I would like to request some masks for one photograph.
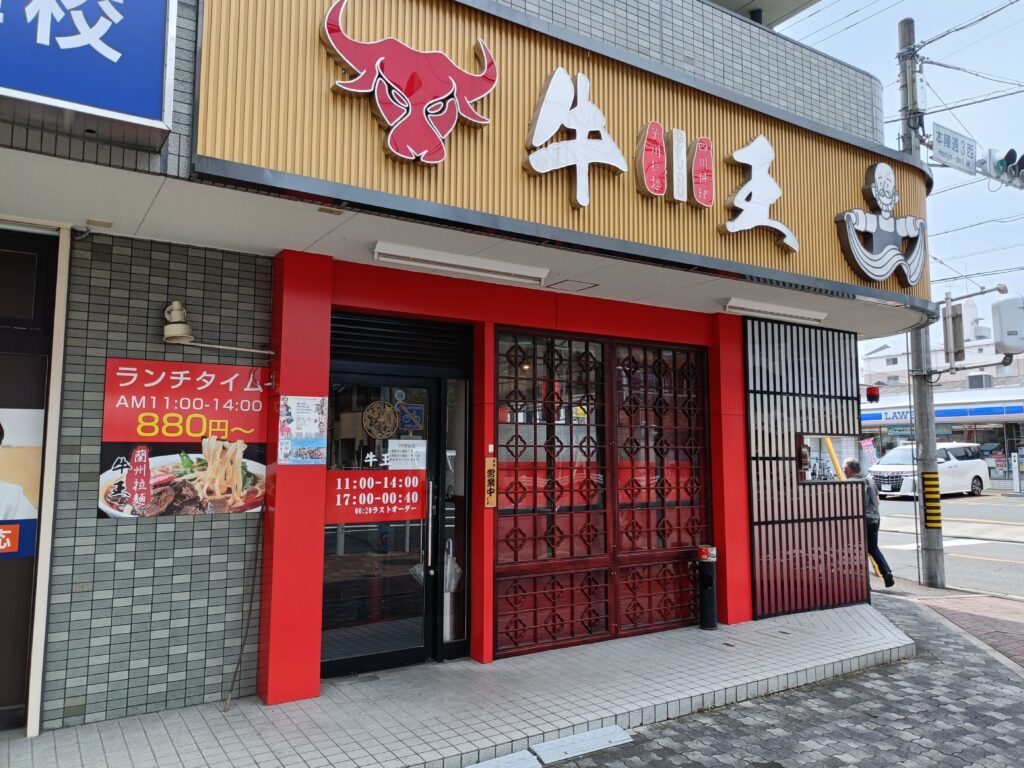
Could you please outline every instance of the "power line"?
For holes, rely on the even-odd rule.
[[[950,261],[963,259],[975,256],[984,255],[990,253],[999,252],[1024,247],[1024,243],[1018,243],[1016,244],[1004,245],[959,255],[952,257],[948,257]]]
[[[951,191],[952,191],[979,183],[983,181],[990,180],[986,177],[974,179],[954,185],[933,192],[929,195],[931,197]]]
[[[1018,215],[981,221],[955,228],[946,230],[940,232],[929,234],[932,238],[992,223],[1010,223],[1024,219],[1024,214],[1018,214]]]
[[[832,0],[832,2],[827,3],[817,10],[802,18],[795,21],[787,27],[787,31],[793,27],[808,20],[825,10],[837,4],[841,0]]]
[[[987,80],[999,83],[1017,86],[1024,86],[1024,82],[1007,78],[987,74],[966,68],[941,62],[921,56],[920,61],[931,65],[963,72]]]
[[[813,43],[807,43],[810,45],[816,46],[839,35],[844,33],[877,16],[901,4],[904,0],[898,0],[869,16],[865,17],[838,31]],[[869,6],[865,6],[861,10]]]
[[[1001,97],[1004,95],[1012,95],[1014,92],[1024,88],[1024,83],[1020,86],[1011,87],[985,92],[976,96],[962,98],[946,105],[946,109],[954,109],[975,103],[978,99],[989,100],[993,97]],[[922,114],[928,114],[930,111],[926,111]],[[932,110],[936,112],[941,110]]]
[[[830,28],[857,14],[871,6],[881,2],[881,0],[872,0],[864,6],[857,8],[843,16],[809,33],[800,39],[803,41],[806,40],[825,30]]]
[[[1010,268],[985,272],[973,273],[970,275],[962,275],[955,277],[944,278],[932,280],[932,284],[950,282],[954,282],[961,279],[966,279],[979,285],[973,278],[978,277],[988,277],[1009,274],[1024,271],[1024,267]]]
[[[1021,1],[1019,0],[1010,0],[1002,5],[985,12],[980,15],[936,35],[915,45],[914,48],[917,52],[926,46],[957,32],[965,30],[980,23],[988,18],[1005,9]]]
[[[957,274],[958,278],[950,278],[950,280],[960,279],[969,280],[980,288],[984,288],[970,277],[951,266],[933,254],[930,254],[930,258],[942,266]],[[930,282],[941,282],[939,281],[933,280]]]
[[[928,110],[918,114],[925,115],[937,114],[991,101],[1016,95],[1024,92],[1024,87],[1019,88],[998,91],[994,91],[972,100],[965,100],[940,109]],[[885,120],[885,125],[902,121],[903,117],[894,117]]]
[[[949,53],[945,56],[950,57],[981,43],[1014,27],[1024,23],[1024,17],[1018,20],[976,40]]]
[[[946,54],[948,58],[981,43],[1012,28],[1024,23],[1024,17],[1018,20],[976,40],[969,44]],[[944,66],[953,69],[958,69],[988,79],[995,79],[993,78],[964,68],[954,67],[950,65],[940,63],[930,59],[924,59],[922,56],[922,60],[940,66]],[[884,85],[882,89],[887,89],[899,83],[898,79]],[[1000,78],[995,82],[1003,82]]]
[[[964,130],[976,143],[980,147],[984,148],[984,147],[958,116],[954,113],[952,116],[956,121]],[[949,107],[947,103],[944,101],[931,84],[931,83],[925,80],[927,87],[935,96],[943,106]]]

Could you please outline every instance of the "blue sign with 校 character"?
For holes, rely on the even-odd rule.
[[[169,0],[0,0],[0,95],[157,127],[166,127],[165,77],[171,77],[168,68]]]

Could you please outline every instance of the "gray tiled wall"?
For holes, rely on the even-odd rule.
[[[504,5],[580,35],[602,41],[823,124],[872,141],[883,142],[881,86],[877,79],[700,0],[479,0],[470,4],[486,8],[487,2]],[[197,0],[178,0],[177,42],[175,72],[173,129],[161,153],[154,153],[63,135],[57,127],[29,127],[27,107],[11,113],[0,110],[0,146],[128,169],[186,178],[190,176],[194,86],[196,76]]]
[[[209,343],[262,348],[269,346],[272,260],[264,257],[131,239],[94,236],[75,241],[72,251],[50,607],[44,669],[43,727],[50,728],[222,699],[227,694],[240,652],[250,605],[254,608],[236,690],[247,695],[255,691],[256,638],[258,631],[258,579],[252,570],[259,553],[259,514],[120,520],[96,519],[105,363],[107,356],[236,364],[265,364],[265,358],[219,351],[167,346],[162,342],[163,309],[171,298],[184,299],[198,337]]]
[[[881,83],[868,74],[790,40],[704,0],[489,0],[469,4],[485,7],[490,2],[509,7],[578,34],[604,42],[825,125],[871,141],[884,142]]]

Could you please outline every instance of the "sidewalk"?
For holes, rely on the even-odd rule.
[[[45,732],[35,739],[0,737],[0,765],[15,768],[91,768],[98,766],[145,768],[331,766],[342,768],[378,768],[467,766],[553,739],[614,724],[631,728],[799,686],[914,655],[914,644],[871,606],[863,605],[722,627],[714,633],[690,628],[517,657],[485,666],[468,660],[412,667],[323,682],[321,698],[266,708],[257,698],[242,699],[228,714],[213,704]]]
[[[565,763],[565,768],[590,768],[735,766],[769,768],[864,766],[897,766],[901,768],[1018,768],[1024,764],[1024,671],[978,644],[977,640],[938,615],[937,610],[995,642],[1010,628],[1017,639],[1024,630],[1024,602],[921,587],[899,579],[895,589],[873,593],[875,608],[915,640],[917,652],[914,658],[772,696],[633,730],[634,743]],[[1009,656],[1014,647],[1003,645],[1003,653]]]
[[[1024,675],[1024,601],[994,596],[966,593],[953,596],[920,598],[920,602],[938,613],[1022,669]]]

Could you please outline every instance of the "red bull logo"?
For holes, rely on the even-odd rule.
[[[497,69],[493,56],[483,40],[478,40],[476,52],[483,70],[474,74],[458,67],[446,53],[417,51],[393,37],[367,43],[355,40],[344,31],[343,16],[347,0],[337,0],[328,12],[320,33],[332,54],[354,77],[349,80],[338,80],[333,87],[334,92],[370,95],[376,117],[386,131],[384,148],[396,158],[433,165],[442,162],[446,156],[445,140],[451,134],[460,118],[470,125],[485,126],[491,121],[471,106],[493,91],[497,83]]]

